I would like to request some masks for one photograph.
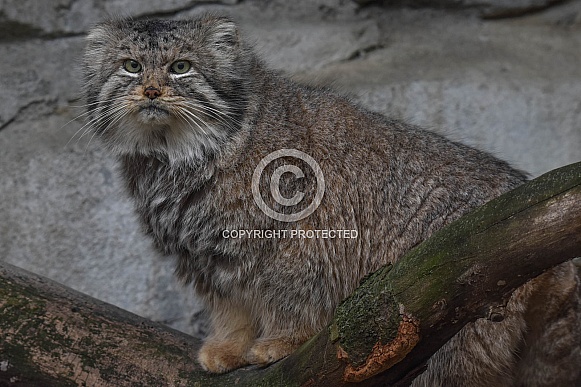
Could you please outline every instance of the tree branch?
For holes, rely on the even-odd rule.
[[[557,264],[581,255],[581,162],[548,173],[494,200],[447,227],[411,251],[394,266],[385,267],[372,275],[339,308],[330,326],[305,344],[291,356],[265,369],[250,367],[222,375],[209,375],[201,370],[195,360],[200,341],[184,334],[144,319],[7,264],[0,263],[0,384],[57,386],[107,384],[119,386],[134,385],[306,385],[310,386],[343,385],[365,380],[366,385],[406,384],[421,370],[428,358],[467,323],[488,314],[489,308],[505,301],[514,289]]]

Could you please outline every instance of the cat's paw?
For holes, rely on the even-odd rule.
[[[295,342],[288,339],[258,339],[249,351],[246,357],[249,363],[253,364],[266,365],[277,361],[291,354],[300,345]]]
[[[221,342],[211,341],[204,344],[200,350],[198,356],[198,361],[204,370],[213,373],[223,373],[240,367],[249,364],[244,356],[246,348],[243,348],[239,343],[233,342]]]

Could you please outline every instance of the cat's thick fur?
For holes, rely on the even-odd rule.
[[[178,256],[178,277],[192,284],[211,312],[211,333],[200,352],[199,361],[208,371],[223,372],[249,363],[266,364],[284,357],[327,325],[338,303],[350,294],[365,275],[396,259],[438,230],[474,208],[526,181],[525,176],[492,156],[424,130],[364,110],[328,91],[299,85],[266,69],[240,38],[236,25],[227,18],[207,16],[193,21],[110,21],[98,26],[89,34],[84,63],[86,94],[94,131],[119,158],[124,178],[145,228],[163,252]],[[479,385],[565,385],[575,379],[581,360],[580,348],[578,281],[573,264],[565,263],[518,289],[509,301],[503,322],[480,320],[467,326],[433,357],[426,372],[417,378],[414,385],[474,386]],[[309,216],[294,223],[270,219],[255,203],[251,189],[253,173],[262,158],[279,149],[298,149],[314,158],[323,172],[326,190],[320,207]],[[266,169],[259,185],[262,193],[269,193],[269,175],[285,162],[295,162],[306,174],[300,179],[283,173],[279,188],[285,198],[304,191],[305,199],[291,210],[266,198],[267,204],[279,212],[300,211],[313,199],[315,178],[306,164],[286,157],[274,161]],[[357,238],[230,238],[223,231],[238,230],[357,230]]]

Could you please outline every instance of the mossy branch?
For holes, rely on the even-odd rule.
[[[7,264],[0,263],[0,384],[58,386],[89,385],[194,386],[218,385],[277,386],[307,386],[348,385],[361,381],[368,385],[406,384],[421,370],[427,359],[467,323],[481,317],[486,317],[490,307],[503,302],[515,288],[561,262],[581,255],[581,162],[548,173],[489,203],[442,230],[410,252],[395,265],[380,270],[371,276],[339,307],[331,325],[286,359],[264,369],[248,367],[223,375],[212,376],[202,371],[195,361],[199,340],[139,317]]]

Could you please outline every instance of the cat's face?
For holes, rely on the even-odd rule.
[[[171,159],[198,158],[218,150],[221,144],[236,130],[244,107],[245,91],[245,62],[235,24],[226,18],[207,17],[196,21],[135,21],[126,20],[103,23],[90,32],[83,63],[86,93],[92,127],[113,151],[120,154],[167,154]]]

